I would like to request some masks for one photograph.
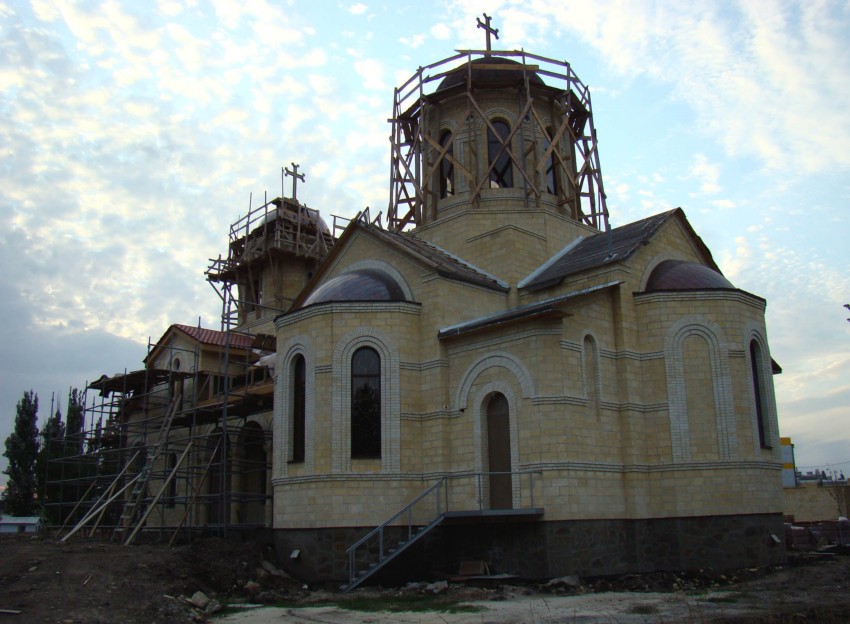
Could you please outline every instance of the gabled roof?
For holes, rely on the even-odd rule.
[[[586,238],[568,247],[542,267],[520,286],[532,290],[539,290],[556,285],[568,276],[588,270],[622,262],[631,256],[642,244],[647,244],[666,223],[674,219],[678,218],[690,235],[712,268],[717,269],[710,252],[688,222],[681,208],[672,210],[621,226]]]
[[[370,226],[379,237],[383,237],[391,243],[402,247],[409,253],[429,265],[439,274],[450,279],[454,279],[502,291],[508,291],[509,287],[505,282],[443,249],[433,244],[409,235],[380,230]]]
[[[0,524],[7,525],[33,525],[31,526],[39,525],[41,520],[39,516],[13,516],[9,514],[0,515]]]
[[[443,277],[488,288],[502,292],[507,292],[510,286],[494,276],[434,245],[407,234],[390,232],[355,218],[349,224],[308,284],[297,297],[290,309],[295,310],[303,306],[304,302],[310,294],[323,280],[325,275],[336,259],[344,251],[350,238],[357,232],[363,232],[394,249],[400,251],[420,263],[428,267]]]
[[[204,345],[213,346],[225,346],[227,343],[227,332],[180,324],[174,324],[170,327],[180,330],[199,342]],[[233,331],[229,332],[230,336],[229,342],[231,347],[244,348],[250,348],[253,344],[254,336]]]
[[[227,332],[180,324],[172,324],[163,334],[142,362],[152,361],[163,348],[167,348],[168,337],[172,334],[183,334],[205,346],[224,347],[228,342],[228,333],[230,348],[241,349],[250,349],[254,344],[256,337],[235,331]]]
[[[445,339],[487,329],[487,330],[520,322],[524,322],[538,318],[555,315],[564,316],[564,304],[576,298],[616,286],[622,282],[616,280],[584,289],[567,293],[547,300],[524,305],[508,310],[473,319],[451,326],[443,328],[438,331],[438,339]]]

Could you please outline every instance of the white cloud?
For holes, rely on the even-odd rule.
[[[702,194],[717,194],[721,189],[718,183],[720,175],[719,166],[715,163],[710,163],[704,154],[696,153],[693,157],[689,173],[691,177],[697,179],[700,185],[699,189]]]
[[[403,45],[414,49],[420,47],[425,41],[425,35],[420,33],[412,36],[399,37],[398,41]]]
[[[429,30],[430,35],[434,38],[441,41],[449,39],[451,35],[451,30],[449,26],[443,23],[439,23],[432,26]]]
[[[156,4],[159,12],[169,17],[176,17],[184,11],[184,7],[179,0],[156,0]]]
[[[285,118],[287,125],[291,125],[293,128],[303,124],[303,122],[314,119],[316,114],[313,107],[303,106],[292,104],[286,108]]]
[[[308,77],[310,87],[317,95],[326,96],[332,95],[335,92],[336,82],[332,77],[326,75],[310,74]]]
[[[721,199],[717,200],[711,200],[710,205],[723,210],[730,210],[736,208],[737,204],[733,200],[727,199]]]
[[[348,9],[349,13],[356,15],[362,15],[368,10],[368,6],[362,3],[356,3],[351,5]]]
[[[383,65],[380,61],[373,59],[359,60],[354,63],[354,68],[356,72],[363,80],[362,84],[364,88],[369,89],[380,90],[385,92],[388,88],[383,81]]]
[[[60,18],[61,14],[55,3],[49,0],[31,0],[30,6],[36,19],[43,22],[53,22]],[[0,13],[4,12],[0,9]]]

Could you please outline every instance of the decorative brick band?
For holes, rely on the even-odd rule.
[[[506,369],[512,373],[520,384],[523,398],[532,398],[535,394],[535,390],[532,377],[523,363],[516,356],[504,351],[496,351],[480,357],[470,366],[461,378],[462,379],[457,391],[455,401],[455,410],[465,409],[468,405],[469,393],[476,379],[485,371],[491,368],[498,367]]]

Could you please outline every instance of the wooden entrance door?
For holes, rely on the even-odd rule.
[[[505,396],[496,392],[491,398],[486,407],[488,455],[489,484],[490,492],[490,509],[512,509],[512,499],[511,456],[509,421],[509,405]]]

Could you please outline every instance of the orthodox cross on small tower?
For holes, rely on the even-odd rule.
[[[498,33],[498,29],[491,28],[490,23],[492,18],[485,13],[483,14],[486,22],[482,22],[480,18],[477,18],[477,27],[485,29],[486,35],[486,50],[489,57],[489,53],[491,50],[491,33],[497,39],[499,38]]]
[[[291,163],[293,169],[291,172],[288,168],[284,168],[284,175],[293,177],[292,188],[292,199],[297,200],[297,181],[300,180],[303,182],[305,181],[305,174],[301,173],[300,175],[298,172],[299,164]]]

